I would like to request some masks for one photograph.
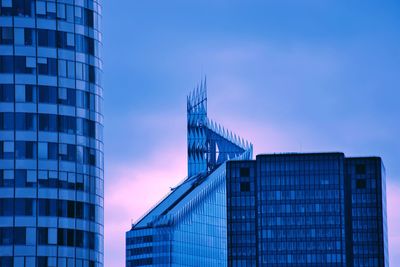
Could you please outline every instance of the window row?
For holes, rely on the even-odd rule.
[[[37,74],[42,75],[66,77],[86,81],[98,84],[100,83],[100,70],[94,66],[73,61],[59,60],[52,58],[41,58],[22,56],[0,56],[0,73],[32,74],[36,74],[35,70],[37,70]]]
[[[4,141],[0,141],[0,159],[21,159],[49,159],[54,160],[69,161],[96,166],[100,166],[100,162],[97,160],[101,160],[102,156],[98,150],[84,146],[80,146],[69,144],[45,142],[23,141],[10,142]]]
[[[37,236],[36,240],[38,245],[48,245],[71,246],[82,248],[95,249],[99,249],[99,237],[93,232],[71,229],[66,229],[58,228],[58,229],[38,227],[36,228],[37,232]],[[0,245],[29,245],[32,237],[28,235],[31,234],[31,230],[35,231],[35,228],[15,227],[0,227]]]
[[[69,116],[49,114],[21,113],[3,112],[5,113],[0,113],[0,130],[11,131],[15,130],[20,131],[35,131],[37,130],[45,132],[56,132],[81,135],[101,140],[102,136],[101,132],[103,127],[98,123],[91,120]],[[39,119],[37,124],[37,118]]]
[[[43,178],[43,174],[47,174],[47,171],[39,171],[39,176],[35,170],[17,169],[15,170],[0,170],[0,187],[16,188],[27,187],[36,188],[37,186],[40,188],[44,188],[63,189],[81,191],[90,194],[96,194],[99,196],[103,196],[104,186],[103,180],[97,177],[79,174],[77,174],[76,179],[68,179],[67,172],[55,172],[56,178],[47,176]]]
[[[75,201],[52,199],[42,199],[18,198],[0,198],[0,216],[36,216],[36,203],[37,205],[37,216],[48,216],[61,217],[74,218],[86,220],[95,221],[96,219],[96,206],[93,204],[83,202]]]
[[[59,267],[74,266],[95,267],[95,262],[91,260],[76,259],[75,257],[71,258],[61,257],[54,257],[40,256],[36,257],[30,256],[22,257],[24,256],[16,256],[15,258],[11,256],[0,256],[0,267],[8,267],[12,266],[25,267],[32,267],[30,266],[42,267],[57,266]],[[37,263],[35,263],[35,259],[37,259]],[[76,266],[75,264],[76,261]]]
[[[0,102],[24,102],[35,103],[38,101],[39,103],[56,104],[71,106],[75,106],[81,108],[88,109],[92,111],[102,112],[102,100],[100,96],[87,92],[70,88],[50,86],[19,85],[9,84],[0,84]]]
[[[40,29],[24,28],[1,27],[0,34],[0,45],[24,45],[28,46],[37,44],[40,47],[46,47],[63,49],[70,50],[75,50],[78,52],[88,54],[94,56],[98,56],[98,52],[100,43],[94,39],[83,35],[60,31]]]
[[[98,15],[94,11],[89,9],[62,3],[58,3],[47,1],[23,0],[10,0],[6,1],[3,1],[0,10],[0,16],[15,16],[32,17],[36,15],[38,18],[55,19],[62,21],[79,24],[85,26],[98,28]]]

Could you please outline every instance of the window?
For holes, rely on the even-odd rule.
[[[36,103],[36,87],[32,85],[25,85],[25,102],[29,102]]]
[[[43,86],[39,86],[39,102],[43,103],[47,103],[56,104],[57,102],[57,87]]]
[[[47,245],[48,243],[48,228],[38,227],[37,230],[37,236],[38,244],[41,245]]]
[[[14,113],[10,112],[3,112],[5,113],[0,113],[0,130],[14,130]]]
[[[0,245],[12,245],[13,243],[13,228],[9,227],[0,228]],[[8,266],[6,265],[1,265],[0,263],[0,266]],[[1,256],[0,259],[2,258]]]
[[[13,28],[11,27],[1,27],[0,30],[0,44],[3,45],[12,45],[14,40]]]
[[[13,56],[0,56],[0,73],[13,73],[14,71],[14,63]]]
[[[35,29],[25,28],[24,31],[24,44],[27,45],[34,45],[36,42],[36,35],[35,37],[36,32]]]
[[[76,90],[74,89],[63,88],[59,88],[59,99],[58,103],[60,104],[72,106],[75,106],[76,100],[76,93],[75,95]]]
[[[56,31],[52,30],[47,30],[39,29],[37,30],[38,46],[49,47],[56,48],[57,44],[56,39]]]
[[[13,4],[14,14],[16,16],[32,16],[33,14],[34,7],[35,1],[33,0],[13,0]]]
[[[38,74],[44,75],[57,76],[57,59],[53,58],[38,58]]]
[[[366,179],[357,179],[356,182],[356,188],[358,189],[362,189],[366,188]]]
[[[39,114],[39,131],[46,131],[57,132],[58,129],[57,124],[57,115],[51,114]]]
[[[74,246],[74,230],[72,229],[58,229],[58,235],[57,233],[58,241],[58,245],[63,246]]]
[[[4,198],[0,199],[0,216],[13,216],[14,212],[14,200],[12,199],[7,198]]]
[[[3,84],[1,85],[0,86],[0,102],[14,102],[14,96],[15,98],[14,89],[14,85],[10,84]]]
[[[27,170],[23,169],[18,169],[16,170],[15,171],[15,186],[18,187],[32,187],[36,186],[36,183],[30,182],[28,181]]]
[[[250,182],[241,182],[240,185],[240,191],[243,192],[250,192]]]
[[[36,129],[36,114],[30,113],[16,113],[15,116],[16,120],[15,122],[15,126],[16,130],[25,131],[35,131]]]
[[[22,227],[15,227],[14,230],[14,244],[17,245],[25,245],[26,243],[26,228]]]
[[[57,160],[58,154],[58,143],[48,143],[48,152],[47,150],[48,159]]]
[[[36,143],[31,141],[16,141],[15,144],[15,148],[16,158],[19,159],[36,159]]]
[[[358,164],[355,166],[356,170],[356,174],[361,175],[366,174],[366,168],[365,164]]]
[[[240,168],[240,177],[249,177],[250,175],[250,169],[248,168]]]
[[[24,74],[33,74],[34,72],[34,65],[32,65],[32,61],[30,57],[20,56],[15,56],[14,59],[15,69],[15,73]]]
[[[60,116],[58,117],[59,123],[59,131],[65,133],[74,134],[76,130],[76,119],[75,117],[67,116]]]
[[[38,215],[41,216],[57,216],[58,212],[58,204],[57,206],[58,200],[54,199],[39,199],[38,202]]]
[[[1,256],[0,259],[0,267],[6,267],[13,266],[13,257],[11,256]]]
[[[15,215],[18,216],[32,216],[33,214],[33,208],[32,210],[33,202],[35,200],[31,199],[17,198],[15,200]]]
[[[48,265],[48,257],[44,256],[39,256],[37,257],[38,261],[38,266],[36,267],[47,267]]]

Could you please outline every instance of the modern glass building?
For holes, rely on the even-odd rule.
[[[100,51],[102,35],[100,30],[101,4],[98,0],[0,0],[0,266],[29,267],[33,266],[86,267],[103,266],[103,129],[101,72],[102,66]]]
[[[230,159],[250,159],[252,155],[252,145],[244,141],[210,120],[207,116],[207,106],[206,83],[205,80],[188,98],[187,102],[188,152],[188,177],[180,184],[171,190],[169,194],[136,223],[132,225],[131,230],[126,233],[126,267],[147,265],[158,266],[227,266],[227,250],[226,189],[226,161]]]
[[[258,155],[254,161],[227,161],[227,184],[228,266],[383,266],[388,266],[388,255],[386,215],[385,175],[381,158],[345,158],[344,153],[317,153],[313,154],[280,154]]]

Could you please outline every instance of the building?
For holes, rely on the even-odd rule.
[[[57,1],[29,0],[1,0],[0,6],[0,266],[31,267],[57,266],[62,267],[72,266],[93,267],[103,266],[103,130],[101,73],[102,63],[99,51],[102,37],[99,26],[101,18],[101,0]]]
[[[207,106],[206,83],[205,81],[187,98],[188,153],[188,177],[180,184],[171,190],[169,194],[152,209],[132,226],[131,230],[126,233],[126,267],[147,265],[158,266],[227,266],[226,219],[226,161],[232,159],[251,159],[253,146],[207,118]]]
[[[317,153],[313,154],[281,154],[259,155],[253,160],[227,161],[227,214],[228,266],[380,266],[388,266],[388,251],[386,217],[385,173],[382,161],[377,157],[355,158],[346,158],[343,153]]]

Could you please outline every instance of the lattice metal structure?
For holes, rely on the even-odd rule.
[[[188,175],[190,176],[202,173],[209,173],[227,160],[236,158],[242,154],[247,150],[252,149],[252,145],[243,139],[207,117],[207,83],[205,78],[201,83],[187,98],[187,127],[188,149]]]

